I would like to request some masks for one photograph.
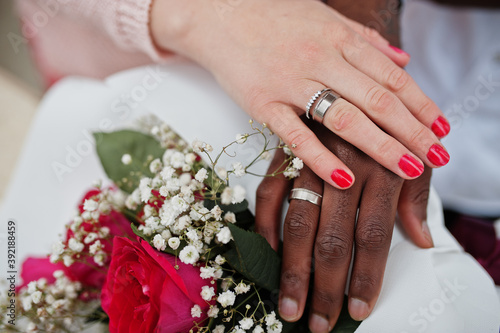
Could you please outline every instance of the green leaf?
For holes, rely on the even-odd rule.
[[[102,165],[107,175],[119,188],[130,194],[136,188],[137,188],[142,177],[151,177],[152,175],[148,168],[151,161],[157,158],[161,158],[165,150],[156,139],[151,136],[136,131],[126,130],[108,133],[98,132],[94,134],[96,142],[96,149]],[[132,158],[132,163],[128,165],[123,164],[121,161],[123,154],[129,154]]]
[[[270,291],[279,289],[281,261],[277,253],[271,247],[264,237],[256,233],[244,230],[233,224],[227,224],[230,230],[234,239],[232,243],[232,249],[225,253],[224,256],[230,265],[249,280],[254,282],[258,285]]]

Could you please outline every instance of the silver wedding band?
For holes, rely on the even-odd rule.
[[[342,97],[331,89],[327,88],[317,92],[317,93],[312,96],[307,106],[306,111],[306,116],[309,120],[311,113],[311,109],[314,105],[312,112],[312,118],[322,124],[325,115],[330,108],[336,100]]]
[[[321,206],[322,200],[322,195],[320,195],[310,190],[302,188],[295,188],[293,189],[292,189],[289,195],[289,201],[293,199],[302,200],[307,201],[314,204],[318,206]]]

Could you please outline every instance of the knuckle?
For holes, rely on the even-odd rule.
[[[285,285],[291,289],[297,289],[300,285],[301,287],[303,279],[300,274],[292,270],[288,270],[284,272],[283,272],[281,276],[281,283]]]
[[[330,292],[322,290],[315,290],[314,295],[315,299],[321,303],[322,304],[333,305],[335,302],[336,298]]]
[[[375,215],[371,217],[371,221],[359,227],[356,233],[356,245],[360,248],[368,251],[375,250],[379,250],[385,248],[388,242],[389,238],[389,233],[387,229],[383,226],[383,218],[379,216]]]
[[[262,181],[260,185],[258,187],[256,193],[256,201],[259,202],[267,202],[272,199],[276,197],[276,192],[271,183],[271,182],[266,181]]]
[[[355,273],[351,279],[351,285],[350,285],[352,289],[359,290],[364,292],[368,290],[374,290],[377,286],[378,284],[376,279],[373,275],[364,273]]]
[[[284,139],[287,141],[289,147],[293,146],[291,145],[296,145],[297,149],[301,149],[303,146],[307,146],[306,143],[312,139],[311,135],[307,130],[300,128],[295,127],[287,131]]]
[[[313,157],[312,161],[310,163],[310,169],[314,171],[316,170],[320,170],[326,165],[328,165],[328,160],[327,153],[322,153]]]
[[[348,258],[350,251],[350,243],[347,239],[347,237],[337,234],[325,233],[324,235],[320,235],[316,242],[316,251],[318,259],[326,262],[334,260],[342,260]]]
[[[387,115],[389,109],[390,111],[396,103],[395,97],[387,90],[377,86],[373,86],[375,87],[370,88],[367,94],[367,104],[370,109],[374,112],[376,116],[380,116]]]
[[[303,210],[299,211],[295,210],[289,213],[288,221],[285,225],[286,230],[284,231],[289,235],[293,237],[293,238],[302,239],[306,238],[310,236],[312,231],[312,226],[308,221],[312,221],[312,214],[307,210]]]
[[[357,114],[356,110],[352,107],[344,105],[338,106],[334,104],[331,110],[325,115],[329,118],[328,121],[334,129],[336,133],[342,132],[349,129],[353,126],[356,114]],[[340,104],[339,102],[335,104]]]
[[[406,71],[399,67],[392,65],[394,67],[393,69],[389,71],[389,75],[386,81],[387,86],[389,90],[396,93],[402,90],[407,84],[409,80],[409,76],[406,72]]]
[[[409,144],[412,145],[416,145],[421,142],[424,140],[422,139],[426,137],[428,133],[428,129],[422,125],[411,133],[409,139]]]
[[[429,187],[427,185],[425,188],[421,188],[416,191],[412,195],[410,199],[411,203],[415,205],[426,205],[428,201],[430,193]]]
[[[363,26],[363,34],[367,37],[371,39],[378,39],[382,38],[379,32],[375,29],[368,26]]]
[[[424,98],[422,103],[418,108],[415,114],[417,117],[423,116],[428,113],[432,113],[434,109],[435,105],[434,104],[428,97]]]
[[[380,158],[385,158],[389,156],[395,152],[397,150],[393,149],[395,148],[394,142],[395,143],[391,138],[386,137],[380,142],[379,142],[376,148],[377,154],[382,157]]]

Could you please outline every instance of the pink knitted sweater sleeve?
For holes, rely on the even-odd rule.
[[[96,77],[104,77],[117,71],[149,63],[159,62],[172,54],[158,50],[153,41],[149,26],[150,12],[152,0],[17,0],[18,9],[23,25],[24,36],[29,40],[35,54],[35,58],[41,70],[43,75],[59,77],[75,74]]]

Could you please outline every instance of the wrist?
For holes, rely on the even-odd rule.
[[[196,38],[196,31],[200,30],[199,26],[205,24],[202,20],[207,20],[205,1],[198,2],[192,1],[164,0],[153,0],[150,17],[150,27],[152,38],[155,44],[160,50],[171,51],[183,55],[196,61],[195,57],[201,46],[202,38]]]

